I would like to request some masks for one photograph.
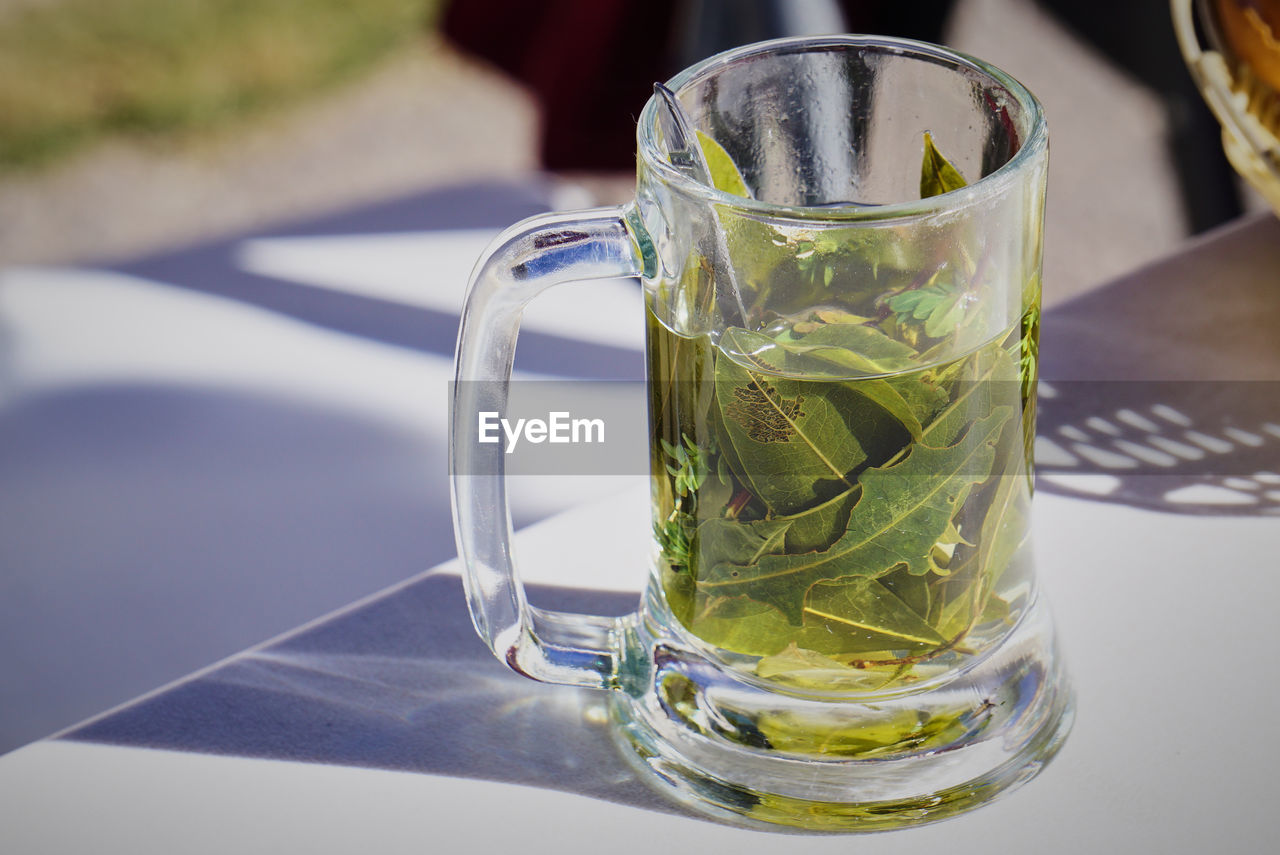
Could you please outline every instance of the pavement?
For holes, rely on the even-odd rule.
[[[193,140],[112,139],[52,168],[0,178],[0,264],[52,264],[113,262],[451,184],[523,175],[535,170],[536,109],[529,97],[510,81],[439,42],[424,40],[359,78],[312,101]]]

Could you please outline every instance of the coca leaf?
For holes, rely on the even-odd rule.
[[[786,519],[764,520],[746,522],[728,519],[711,518],[698,525],[691,550],[697,566],[728,562],[743,565],[753,564],[766,554],[781,550],[791,521]]]
[[[716,367],[716,398],[725,432],[721,442],[734,448],[729,461],[742,467],[734,474],[776,513],[785,514],[799,511],[855,486],[848,474],[868,457],[842,414],[819,388],[830,384],[815,384],[748,370],[729,358],[719,358]]]
[[[708,135],[698,130],[696,135],[708,167],[714,188],[730,194],[749,198],[751,194],[741,174],[732,159],[722,146]]]
[[[879,580],[867,578],[849,578],[841,580],[816,583],[808,592],[804,600],[803,618],[807,626],[817,626],[843,638],[842,649],[848,653],[889,650],[914,650],[942,646],[946,641],[926,620]]]
[[[924,152],[921,172],[920,187],[921,198],[927,198],[964,187],[967,183],[961,174],[939,151],[933,141],[931,134],[927,132],[924,135]]]
[[[939,449],[916,443],[904,459],[888,467],[867,469],[859,478],[863,492],[851,512],[847,530],[829,549],[817,553],[766,555],[751,567],[717,564],[698,584],[700,593],[713,596],[746,596],[778,607],[791,622],[800,624],[805,592],[816,582],[847,577],[878,577],[901,565],[914,575],[928,573],[931,567],[930,552],[946,531],[965,489],[990,477],[994,456],[994,444],[1011,411],[1003,407],[974,424],[956,445]]]

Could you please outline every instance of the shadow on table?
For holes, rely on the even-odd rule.
[[[426,414],[443,407],[447,388],[424,371],[415,425],[382,402],[372,407],[340,381],[325,389],[291,386],[301,376],[320,382],[336,363],[326,357],[361,358],[344,341],[349,335],[451,358],[457,335],[458,315],[251,273],[240,260],[246,239],[382,235],[499,226],[546,209],[554,197],[546,180],[479,183],[440,189],[155,255],[105,268],[156,285],[151,289],[91,271],[81,283],[74,272],[4,283],[0,322],[0,754],[454,556],[444,432]],[[557,376],[628,377],[642,369],[640,351],[533,331],[521,335],[517,366]],[[166,290],[213,295],[346,335],[289,337],[292,326],[205,309],[208,301],[171,299]],[[514,510],[517,527],[564,506],[527,493]],[[115,325],[118,312],[141,310],[147,325]],[[260,369],[249,369],[235,354],[254,346],[262,357]],[[104,295],[97,311],[86,310],[74,297],[95,290]],[[365,353],[373,370],[391,352]]]
[[[1168,512],[1222,515],[1271,515],[1280,513],[1280,330],[1280,222],[1271,216],[1242,220],[1200,238],[1185,251],[1046,312],[1042,324],[1041,376],[1049,381],[1042,385],[1037,451],[1038,484],[1047,491]]]
[[[271,645],[248,652],[191,679],[85,725],[62,738],[102,743],[430,773],[550,788],[656,810],[679,811],[635,776],[614,745],[607,726],[602,693],[538,684],[511,673],[483,646],[471,626],[459,577],[437,571]],[[551,607],[575,611],[621,614],[633,610],[638,596],[530,587],[534,599]]]
[[[436,189],[318,217],[110,265],[107,269],[180,288],[239,301],[329,330],[422,352],[452,357],[457,335],[458,315],[363,294],[330,289],[251,272],[242,265],[239,251],[246,238],[319,238],[492,228],[496,231],[522,219],[549,210],[553,197],[550,182],[542,178],[517,181],[478,182]],[[637,353],[625,347],[568,339],[536,330],[521,331],[518,367],[553,376],[608,379],[637,376],[641,363]],[[423,271],[424,287],[429,287],[430,271]]]
[[[444,442],[357,410],[273,396],[249,388],[106,382],[94,385],[55,387],[7,401],[0,408],[0,665],[0,753],[46,735],[414,574],[455,554],[450,516]],[[521,526],[541,517],[524,510],[516,521]]]
[[[1049,492],[1169,512],[1199,515],[1280,515],[1280,381],[1139,381],[1135,380],[1042,382],[1036,446],[1037,485]]]

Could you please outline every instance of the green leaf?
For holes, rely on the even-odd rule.
[[[673,479],[673,488],[676,494],[682,497],[692,496],[703,484],[711,471],[705,460],[706,455],[688,435],[684,434],[680,445],[674,445],[665,439],[659,439],[664,452],[673,462],[665,464],[665,469]]]
[[[882,756],[900,756],[906,752],[923,752],[952,746],[972,726],[973,708],[966,704],[940,714],[930,715],[926,712],[906,709],[894,714],[878,717],[874,724],[862,723],[857,716],[838,720],[837,725],[829,714],[814,715],[792,708],[760,715],[755,722],[759,734],[774,750],[795,754],[808,754],[826,757],[846,756],[866,760]],[[794,816],[794,805],[780,805],[776,810]],[[898,676],[892,670],[879,672],[887,675],[881,686]],[[777,797],[765,797],[761,805],[768,806],[768,799]],[[821,684],[803,687],[821,688]]]
[[[940,544],[952,546],[962,544],[969,546],[977,545],[965,539],[956,526],[953,520],[948,526],[947,530],[939,541]]]
[[[775,518],[781,521],[789,523],[785,535],[785,548],[788,553],[799,553],[817,551],[828,548],[846,529],[851,511],[861,494],[861,487],[854,487],[821,504],[797,514]]]
[[[998,621],[1009,623],[1012,615],[1010,604],[1001,597],[993,594],[989,597],[977,623],[982,624]]]
[[[713,184],[719,190],[734,195],[750,198],[751,194],[741,174],[732,159],[721,145],[708,135],[698,130],[696,135],[709,169]]]
[[[977,299],[968,280],[962,280],[950,265],[942,265],[923,286],[909,289],[893,295],[885,301],[885,305],[897,314],[897,322],[900,328],[914,325],[930,338],[942,338],[959,329],[976,316],[965,311]]]
[[[839,309],[821,309],[814,312],[815,319],[822,324],[851,324],[858,325],[865,324],[874,320],[870,317],[855,314]]]
[[[945,294],[926,287],[905,291],[889,298],[885,303],[892,311],[912,317],[918,320],[927,317],[940,300],[945,299]]]
[[[929,132],[924,133],[924,151],[920,182],[921,199],[932,197],[964,187],[967,183],[956,168],[942,155],[935,145]]]
[[[847,474],[868,457],[841,412],[829,398],[840,385],[805,382],[748,370],[730,358],[719,358],[716,364],[716,397],[725,431],[722,443],[735,449],[729,463],[738,462],[740,479],[775,512],[786,514],[802,510],[854,486]],[[748,344],[743,358],[751,358],[764,368],[772,367]],[[730,330],[724,334],[726,338],[745,331]],[[757,336],[772,346],[772,341],[763,336]]]
[[[747,521],[713,518],[702,521],[697,527],[691,550],[696,566],[713,566],[720,563],[747,565],[753,564],[766,554],[780,550],[791,521],[786,519]]]
[[[956,638],[966,634],[973,624],[973,616],[978,605],[983,585],[977,553],[973,551],[958,569],[939,584],[929,622],[946,638]]]
[[[914,352],[909,346],[893,340],[876,328],[857,324],[827,324],[814,322],[814,329],[796,342],[780,342],[766,335],[734,328],[722,337],[722,349],[738,360],[758,364],[767,370],[816,379],[796,386],[811,399],[822,395],[843,413],[871,463],[882,463],[900,450],[908,439],[921,434],[920,412],[929,417],[945,402],[946,393],[917,375],[887,380],[859,379],[845,383],[843,377],[858,373],[887,374],[909,366]],[[830,383],[818,380],[826,373],[835,375]]]
[[[830,691],[874,691],[889,682],[895,675],[895,669],[869,669],[855,668],[834,658],[793,644],[780,652],[760,659],[755,667],[757,676],[778,683],[782,683],[796,688],[815,689]]]
[[[889,591],[874,580],[850,580],[857,585],[830,584],[830,591],[819,591],[812,612],[806,611],[802,628],[791,624],[778,608],[746,597],[697,597],[697,605],[688,626],[700,638],[722,649],[755,656],[786,658],[762,662],[760,676],[775,677],[782,670],[831,668],[845,671],[849,667],[826,656],[870,655],[889,660],[898,652],[919,650],[943,644],[934,631]],[[818,677],[811,669],[806,676],[811,679]],[[802,666],[794,661],[795,656],[805,660]]]
[[[824,324],[811,331],[796,344],[788,345],[786,349],[799,356],[806,356],[823,361],[856,374],[870,376],[895,373],[912,367],[916,351],[910,346],[891,338],[877,328],[861,324],[842,324]]]
[[[936,448],[914,443],[906,457],[891,466],[865,470],[858,479],[863,493],[852,510],[846,532],[827,550],[815,553],[764,556],[754,566],[717,565],[698,583],[700,592],[710,596],[746,596],[778,607],[789,620],[799,625],[804,605],[804,594],[815,582],[852,576],[875,578],[902,564],[913,574],[929,573],[931,550],[945,532],[967,487],[989,478],[994,460],[994,444],[1011,411],[1004,406],[975,424],[954,447]]]
[[[663,558],[673,568],[687,567],[690,560],[690,541],[695,521],[688,513],[676,511],[672,516],[660,525],[655,524],[654,529],[655,540],[662,552]]]
[[[964,429],[975,419],[984,417],[998,407],[1005,406],[1016,409],[1021,405],[1017,380],[1017,367],[1009,356],[999,347],[982,349],[961,366],[961,375],[953,379],[950,403],[935,412],[920,434],[921,441],[930,446],[943,447],[953,444]]]
[[[958,327],[965,316],[966,305],[969,301],[965,293],[955,293],[939,303],[929,314],[926,320],[924,329],[926,335],[932,338],[940,338]]]
[[[878,581],[888,589],[919,616],[927,621],[929,616],[932,597],[930,582],[932,577],[910,574],[904,567],[880,577]]]
[[[910,346],[892,339],[877,328],[864,325],[831,324],[820,327],[802,339],[800,344],[787,346],[812,359],[819,359],[870,374],[893,374],[914,366],[917,354]],[[947,393],[929,372],[908,372],[882,380],[860,379],[849,381],[849,388],[874,402],[905,427],[912,438],[920,438],[922,431],[922,420],[930,418],[947,402]]]
[[[986,577],[988,587],[993,587],[1008,567],[1028,536],[1030,495],[1026,477],[1020,473],[1000,475],[995,496],[983,524],[978,550],[980,565]]]
[[[966,558],[952,575],[939,584],[937,602],[932,620],[939,633],[952,639],[968,631],[986,610],[988,597],[1027,537],[1029,500],[1026,478],[1018,473],[997,476],[975,548],[967,551]]]
[[[691,626],[697,595],[695,584],[690,574],[667,566],[659,568],[664,592],[667,603],[673,615],[685,626]]]
[[[812,586],[805,597],[803,615],[806,625],[816,625],[843,638],[842,648],[848,652],[934,648],[945,644],[946,640],[915,611],[877,579],[851,578],[837,581],[820,582]]]
[[[813,323],[807,334],[795,342],[776,344],[770,357],[786,373],[820,377],[828,371],[842,377],[851,374],[893,374],[911,366],[915,351],[909,346],[891,339],[878,329],[858,323]],[[945,393],[917,375],[889,380],[858,379],[847,384],[847,388],[872,402],[905,427],[911,437],[919,437],[921,430],[919,410],[929,416],[945,402]],[[765,349],[763,345],[753,343],[757,353]]]
[[[699,597],[692,619],[685,625],[699,637],[714,646],[748,655],[765,656],[778,653],[792,643],[796,632],[779,610],[768,605],[745,597]]]

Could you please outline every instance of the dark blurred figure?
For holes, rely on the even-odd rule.
[[[655,80],[665,80],[672,65],[670,30],[678,0],[550,0],[536,3],[525,0],[453,0],[443,18],[443,32],[455,44],[503,69],[531,90],[542,109],[541,161],[549,170],[630,170],[634,168],[635,120],[653,90]]]
[[[651,0],[552,0],[535,4],[522,0],[453,0],[443,18],[444,34],[455,44],[505,70],[531,90],[542,108],[541,162],[547,170],[629,171],[634,168],[635,122],[656,81],[665,81],[683,68],[717,52],[740,45],[784,36],[857,31],[939,42],[952,0],[916,0],[906,3],[871,0]]]
[[[453,0],[444,17],[444,32],[454,43],[504,69],[532,90],[542,109],[541,160],[552,171],[630,171],[634,165],[634,122],[655,83],[714,53],[743,44],[786,36],[849,32],[905,37],[941,44],[954,0],[661,0],[553,0],[535,4],[522,0]],[[1182,61],[1173,32],[1167,0],[1037,0],[1045,8],[1118,65],[1161,96],[1170,120],[1170,141],[1189,226],[1195,233],[1237,216],[1242,211],[1234,175],[1221,149],[1219,127],[1203,102]]]

